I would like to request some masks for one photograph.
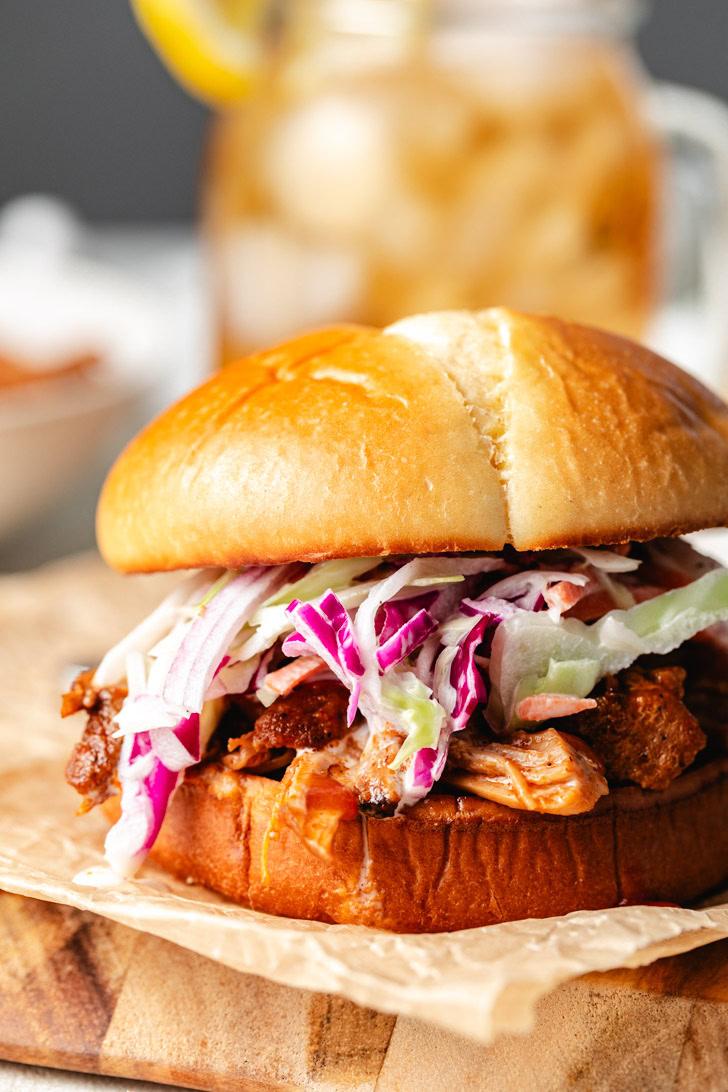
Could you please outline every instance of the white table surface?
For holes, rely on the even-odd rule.
[[[142,1081],[132,1081],[124,1079],[69,1072],[40,1067],[0,1061],[0,1089],[4,1092],[128,1092],[180,1092],[179,1086],[163,1085]]]

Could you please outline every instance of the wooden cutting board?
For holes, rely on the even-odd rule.
[[[163,1082],[217,1092],[287,1092],[294,1089],[319,1092],[420,1092],[424,1089],[541,1092],[564,1090],[715,1090],[728,1088],[728,940],[639,969],[596,974],[562,986],[540,1003],[536,1030],[528,1036],[504,1036],[489,1048],[409,1019],[383,1015],[338,998],[293,989],[239,973],[153,937],[78,910],[0,893],[0,1057],[9,1060]]]

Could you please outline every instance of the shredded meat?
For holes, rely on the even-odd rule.
[[[349,772],[351,784],[361,801],[390,812],[398,803],[402,794],[402,770],[392,771],[391,766],[404,740],[403,734],[388,722],[382,729],[371,731],[358,761],[351,768]]]
[[[706,737],[697,720],[682,701],[685,672],[681,667],[669,666],[647,670],[637,666],[606,678],[604,693],[596,696],[596,707],[561,720],[558,726],[587,740],[604,763],[608,778],[620,782],[633,782],[645,789],[663,790],[689,766],[706,743]]]
[[[254,770],[257,774],[267,773],[287,766],[295,756],[295,751],[291,749],[278,750],[270,748],[251,731],[237,738],[230,738],[227,743],[229,753],[223,756],[222,763],[232,770]]]
[[[262,875],[267,883],[267,856],[269,840],[277,840],[284,825],[294,831],[313,854],[325,860],[330,859],[333,841],[341,821],[357,818],[358,802],[355,794],[327,774],[334,758],[329,753],[303,753],[295,757],[286,771],[281,784],[281,790],[264,839],[262,858]]]
[[[347,733],[346,713],[349,695],[344,687],[330,682],[315,682],[298,687],[289,695],[278,699],[256,719],[254,731],[256,738],[266,746],[319,750],[332,741],[342,738]]]
[[[390,814],[394,811],[402,796],[402,769],[394,771],[391,766],[404,740],[404,735],[390,724],[386,723],[379,728],[371,730],[364,726],[359,726],[316,753],[327,762],[328,776],[354,794],[360,803],[370,806],[380,813]]]
[[[389,769],[403,741],[403,734],[387,724],[381,731],[368,732],[363,739],[360,732],[350,732],[346,719],[348,695],[344,688],[334,683],[321,681],[299,686],[289,695],[278,699],[255,719],[254,729],[226,740],[228,752],[221,761],[232,770],[248,769],[257,773],[268,772],[289,764],[297,751],[325,752],[329,776],[356,795],[361,802],[391,812],[401,797],[401,772]]]
[[[296,750],[320,750],[330,743],[341,739],[348,731],[346,716],[348,695],[343,687],[331,682],[318,682],[299,686],[291,694],[279,698],[267,709],[256,716],[253,730],[227,740],[228,753],[222,760],[231,769],[254,769],[259,773],[272,771],[288,764]]]
[[[68,693],[63,696],[62,715],[66,716],[85,708],[89,712],[88,720],[82,738],[74,747],[66,768],[66,781],[84,797],[79,809],[82,813],[102,802],[114,793],[114,777],[118,763],[121,740],[112,736],[115,729],[113,718],[119,711],[126,694],[125,687],[110,687],[97,690],[92,686],[93,671],[88,671],[78,676]]]
[[[98,697],[98,691],[93,685],[94,669],[89,669],[80,673],[74,680],[69,691],[63,694],[62,698],[61,715],[64,718],[84,709],[89,710],[95,705]]]
[[[601,796],[607,794],[608,788],[599,759],[584,742],[555,729],[551,728],[536,733],[517,732],[502,741],[481,743],[467,736],[452,738],[444,780],[451,785],[512,808],[561,815],[570,815],[590,811]]]

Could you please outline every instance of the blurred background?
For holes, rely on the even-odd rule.
[[[65,0],[4,0],[0,8],[0,144],[5,150],[0,171],[0,570],[26,568],[93,544],[93,504],[106,467],[127,437],[161,406],[234,356],[308,326],[342,320],[385,324],[404,314],[443,307],[479,307],[502,302],[559,313],[645,339],[719,390],[728,391],[728,91],[728,7],[723,0],[644,4],[629,0],[144,0]]]
[[[14,151],[4,156],[0,180],[0,203],[26,192],[52,192],[71,202],[91,222],[191,223],[196,217],[199,169],[210,110],[185,92],[162,66],[140,31],[127,0],[67,0],[62,4],[49,4],[44,0],[4,0],[0,8],[0,55],[2,62],[3,108],[0,112],[0,146]],[[687,84],[728,100],[728,64],[726,58],[728,7],[720,0],[692,0],[688,3],[657,0],[636,27],[637,50],[651,74],[658,79]]]

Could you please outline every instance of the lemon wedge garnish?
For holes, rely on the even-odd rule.
[[[193,95],[214,106],[232,105],[245,99],[255,84],[260,70],[263,51],[261,37],[266,0],[130,0],[139,25],[174,76]]]

